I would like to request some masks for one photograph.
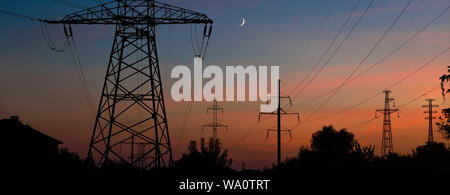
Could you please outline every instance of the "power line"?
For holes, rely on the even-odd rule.
[[[189,25],[190,29],[190,40],[194,55],[196,56],[198,55],[197,52],[196,48],[194,44],[193,32],[192,27],[194,25],[190,24],[192,25]]]
[[[311,122],[324,119],[347,111],[352,109],[353,108],[369,101],[381,94],[381,92],[376,94],[375,94],[360,102],[342,110],[326,116],[317,118],[312,120],[309,120],[316,112],[328,102],[331,98],[330,98],[316,109],[302,122],[297,124],[293,129],[297,128],[300,125],[306,122]],[[354,29],[364,16],[367,11],[371,6],[373,4],[374,0],[371,1],[371,2],[364,11],[361,15],[358,20],[353,26],[351,30],[347,34],[343,40],[334,52],[328,59],[326,63],[321,68],[328,64],[328,63],[331,59],[337,52],[345,41],[349,36]],[[399,15],[390,26],[388,29],[377,43],[371,50],[368,55],[364,58],[362,62],[359,66],[361,66],[363,63],[378,45],[385,36],[390,30],[394,24],[395,24],[406,9],[409,6],[410,2],[410,0],[405,7]],[[438,57],[447,51],[449,49],[447,49],[434,58],[428,63],[426,63],[402,79],[392,85],[387,89],[389,89],[395,86],[409,77],[419,71],[433,61]],[[336,88],[335,92],[331,97],[344,85],[339,86],[341,87]],[[351,76],[357,71],[354,71],[347,79],[346,81],[351,78]]]
[[[370,96],[362,101],[352,105],[344,109],[334,113],[320,117],[315,119],[307,120],[306,122],[306,119],[303,123],[312,122],[320,120],[327,118],[344,113],[345,112],[365,103],[368,102],[376,97],[381,94],[383,93],[381,92],[375,94],[371,96]],[[302,123],[298,123],[293,129],[300,125]]]
[[[339,3],[335,3],[335,5],[330,9],[325,17],[322,21],[310,40],[308,41],[306,46],[304,47],[296,58],[294,62],[294,65],[298,64],[309,48],[311,44],[316,38],[321,31],[324,25],[328,20],[330,16],[334,11],[336,8],[338,4]],[[298,85],[300,85],[308,78],[311,73],[315,68],[311,68],[309,72],[304,78]],[[291,72],[294,67],[295,66],[291,66],[288,70],[288,71],[284,73],[284,75],[280,78],[283,78],[287,74]]]
[[[180,128],[180,133],[179,137],[175,143],[174,146],[174,150],[177,150],[177,146],[178,147],[181,140],[183,138],[186,127],[189,121],[190,114],[192,110],[192,106],[193,102],[192,101],[188,101],[188,105],[187,105],[184,118],[182,122],[182,124]]]
[[[369,51],[367,54],[362,60],[354,69],[351,73],[338,87],[323,103],[310,114],[306,120],[313,116],[316,113],[334,97],[337,93],[351,78],[359,69],[365,62],[368,58],[375,50],[386,36],[391,30],[393,27],[398,21],[408,7],[412,1],[413,0],[409,0],[407,3],[395,19],[388,28],[382,35],[375,44]]]
[[[353,15],[360,1],[361,0],[357,0],[354,5],[352,9],[350,14],[347,17],[330,44],[328,45],[327,49],[323,52],[321,56],[318,60],[314,65],[312,69],[313,71],[323,59],[334,44],[348,22]],[[294,99],[300,95],[309,85],[315,78],[321,70],[319,70],[306,84],[300,91],[300,92],[296,94],[293,98]],[[298,84],[297,85],[289,94],[291,94],[295,91],[296,91],[299,86],[303,83],[303,81]],[[311,74],[308,74],[306,78],[305,76],[305,79],[310,77],[308,76]],[[309,72],[312,73],[312,71]]]
[[[390,53],[374,64],[369,68],[364,71],[351,79],[350,78],[350,82],[357,78],[361,76],[374,67],[384,61],[391,56],[397,51],[420,34],[420,33],[433,23],[448,10],[448,6],[444,11],[441,12],[422,28],[412,36],[393,50]],[[333,116],[340,114],[349,110],[355,107],[365,103],[371,100],[381,94],[381,92],[369,97],[358,103],[346,108],[342,110],[326,116],[317,118],[313,120],[305,121],[306,122],[311,122],[324,119]],[[447,51],[449,49],[447,49],[434,58],[432,59],[427,63],[423,65],[424,67],[433,61],[438,57]],[[396,83],[389,88],[391,88],[395,86],[399,83],[406,79],[417,71],[415,71],[405,78]],[[326,93],[321,95],[322,96],[332,92],[338,88],[336,88]],[[435,90],[440,87],[436,87],[426,93],[427,94]],[[245,137],[246,137],[250,134],[253,129],[253,128],[244,136]],[[400,107],[410,103],[411,102],[415,101],[416,100],[411,100],[411,101],[404,104],[400,106]],[[319,97],[315,97],[307,101],[312,101],[318,98]],[[298,123],[293,129],[294,129],[302,123]],[[307,102],[297,103],[296,105],[302,104]],[[423,96],[423,95],[419,97],[415,99],[417,99]],[[409,1],[407,5],[409,5]],[[420,67],[419,70],[421,69]]]
[[[355,75],[354,79],[364,74],[373,68],[378,65],[386,59],[393,55],[393,54],[416,37],[432,24],[440,17],[446,12],[447,12],[450,7],[449,5],[448,7],[441,12],[437,15],[428,23],[417,32],[410,37],[405,41],[393,50],[387,55],[371,66],[356,76]]]
[[[191,24],[190,27],[190,40],[194,55],[194,56],[198,57],[202,57],[203,60],[206,53],[208,47],[209,41],[209,39],[212,31],[212,27],[210,24],[209,29],[207,24],[205,24],[202,35],[201,44],[199,41],[196,24]],[[194,31],[193,29],[194,27]]]
[[[258,121],[244,134],[245,135],[241,137],[236,143],[232,145],[232,148],[237,148],[242,141],[246,138],[252,133],[253,133],[253,132],[260,123]],[[269,118],[270,118],[270,116],[266,116],[266,117],[260,120],[261,121],[263,121]],[[266,127],[265,129],[267,129]]]
[[[417,97],[412,99],[405,103],[398,106],[398,108],[403,107],[415,101],[416,101],[421,98],[434,91],[435,91],[435,90],[440,88],[440,85],[439,85],[435,87],[423,94]]]
[[[48,47],[52,50],[58,52],[64,52],[69,46],[70,42],[69,38],[68,40],[67,38],[62,46],[63,47],[56,48],[56,47],[52,39],[52,37],[49,32],[47,24],[44,22],[40,22],[40,29],[43,37],[46,42]]]
[[[87,96],[89,100],[91,106],[90,106],[94,113],[95,115],[95,109],[93,105],[93,103],[92,96],[91,96],[88,83],[86,79],[85,72],[81,63],[81,62],[78,51],[75,41],[72,35],[71,37],[73,45],[72,43],[72,45],[74,49],[75,57],[77,58],[79,71],[83,81],[85,88]]]
[[[198,40],[197,25],[196,24],[192,24],[194,25],[194,30],[195,36],[194,37],[198,50],[199,48],[199,54],[201,52],[200,49],[199,41]]]
[[[374,117],[374,118],[360,122],[347,128],[348,130],[353,129],[361,128],[361,127],[366,125],[370,123],[370,122],[375,120],[379,118],[380,117]],[[440,87],[438,86],[439,87],[435,87],[430,90],[429,90],[425,93],[415,98],[414,98],[399,106],[396,108],[399,108],[417,100],[418,99],[432,92],[438,88]],[[416,126],[418,125],[413,125],[412,127],[417,130],[418,130]],[[408,124],[408,126],[412,126],[410,125]]]
[[[31,21],[43,21],[45,20],[39,19],[39,18],[26,15],[17,13],[4,10],[0,10],[0,13],[6,15],[17,17],[18,17],[30,20]]]
[[[432,89],[427,91],[423,94],[412,99],[404,103],[396,107],[399,108],[403,107],[405,106],[415,101],[416,101],[426,95],[434,91],[439,88],[440,88],[439,84],[437,87],[432,88]],[[347,127],[348,130],[352,129],[356,129],[366,125],[370,123],[370,122],[379,118],[380,117],[375,117],[368,120],[365,120],[361,122],[359,122],[351,126]]]
[[[368,120],[363,121],[355,124],[351,126],[346,128],[348,130],[352,129],[356,129],[366,125],[375,120],[379,118],[378,117],[374,117]]]
[[[82,5],[78,3],[73,2],[66,0],[51,0],[51,1],[64,5],[77,8],[87,8],[87,6]]]
[[[81,84],[84,95],[89,107],[91,114],[95,116],[95,110],[93,105],[92,100],[88,87],[83,70],[75,43],[74,39],[73,39],[72,35],[70,35],[71,39],[70,41],[68,36],[66,40],[66,41],[61,49],[59,49],[55,48],[54,43],[51,38],[49,34],[48,28],[46,24],[42,24],[47,21],[38,18],[29,16],[8,11],[2,10],[0,10],[0,13],[7,15],[28,19],[32,21],[36,21],[41,22],[40,24],[41,32],[48,46],[52,50],[60,52],[64,51],[67,47],[69,47],[75,67],[77,71],[77,74]]]
[[[92,97],[90,93],[83,68],[79,57],[78,52],[72,32],[72,31],[69,25],[69,30],[68,32],[65,26],[64,29],[66,37],[66,41],[61,49],[57,49],[54,44],[54,42],[53,42],[46,23],[42,22],[40,22],[41,32],[48,46],[51,50],[59,52],[63,52],[68,48],[69,48],[75,68],[77,72],[77,76],[80,82],[82,89],[82,91],[84,95],[89,108],[90,112],[93,118],[95,115],[95,109],[93,105]]]
[[[448,48],[446,49],[438,54],[438,55],[435,56],[424,64],[419,67],[415,70],[404,77],[389,87],[388,89],[392,88],[399,84],[410,77],[414,74],[418,72],[431,63],[436,59],[438,58],[442,55],[448,51],[449,51],[450,47],[446,47]]]
[[[44,28],[45,23],[41,22],[38,24],[40,24],[40,28],[42,35],[43,36],[45,41],[46,41],[48,47],[52,50],[56,49],[55,48],[52,41],[51,41],[48,30],[45,26]]]
[[[364,70],[348,81],[351,82],[360,77],[375,67],[379,65],[394,54],[395,53],[415,38],[427,28],[446,12],[447,12],[450,7],[449,5],[448,7],[441,12],[437,15],[423,27],[418,31],[390,52],[378,61],[370,66],[370,67]],[[299,103],[294,104],[293,107],[299,105],[305,104],[318,99],[325,96],[325,95],[329,94],[338,89],[339,88],[335,88],[331,90],[314,97]]]
[[[316,73],[311,81],[326,67],[331,60],[337,53],[343,45],[354,30],[358,25],[369,9],[372,5],[375,0],[372,0],[361,15],[360,16],[357,21],[352,27],[350,30],[334,51],[331,56],[329,56],[327,60],[322,66],[317,73]],[[300,93],[294,97],[294,99],[300,95]]]
[[[257,125],[258,127],[259,122],[255,122],[255,124],[248,130],[246,134],[244,134],[244,136],[240,138],[238,142],[235,144],[233,144],[233,147],[237,147],[238,143],[239,144],[247,137],[252,133],[255,128],[256,130]]]
[[[82,91],[84,95],[90,110],[91,113],[93,118],[95,115],[95,109],[93,105],[92,97],[90,93],[88,85],[86,80],[84,71],[82,67],[78,53],[78,51],[76,47],[75,42],[73,38],[70,39],[72,39],[70,43],[69,44],[69,48],[72,58],[74,62],[75,70],[76,68],[78,78],[79,78],[82,89]]]
[[[383,93],[381,92],[379,92],[375,94],[371,96],[370,96],[362,101],[352,105],[342,110],[331,114],[325,115],[325,116],[310,120],[306,120],[302,122],[297,124],[293,129],[297,128],[299,125],[304,123],[318,121],[316,120],[321,120],[327,118],[338,115],[349,110],[350,110],[355,107],[365,103],[376,97],[381,94]],[[449,47],[444,50],[419,67],[415,70],[413,71],[409,74],[402,78],[398,81],[391,85],[387,88],[385,89],[390,89],[396,86],[422,69],[428,65],[448,51],[449,51],[450,47]]]
[[[380,117],[373,117],[373,118],[359,122],[353,125],[346,128],[347,130],[358,129],[369,124],[373,121],[379,118]],[[439,88],[441,87],[439,86],[433,88],[432,89],[427,91],[423,94],[412,99],[397,107],[398,108],[403,107],[415,101],[416,101],[426,95],[434,91]],[[415,128],[416,128],[416,126],[412,126]]]
[[[383,93],[382,91],[371,96],[356,104],[350,106],[340,111],[321,117],[315,119],[302,122],[293,127],[292,130],[296,128],[301,124],[307,122],[312,122],[338,115],[352,109],[353,108],[365,103]],[[392,85],[387,89],[389,89],[397,85],[401,82],[408,78],[413,74],[417,72],[421,69],[428,65],[446,52],[450,49],[450,47],[445,50],[441,52],[437,55],[432,58],[421,66],[416,70],[412,72],[405,77],[401,79],[397,82]],[[399,108],[405,106],[432,92],[437,89],[441,87],[439,85],[429,90],[423,94],[410,100],[403,104],[402,104],[396,108]],[[371,119],[360,122],[347,128],[348,129],[350,129],[359,128],[368,124],[372,121],[373,121],[379,118],[376,117]],[[259,145],[257,150],[259,150],[260,146],[265,142]]]
[[[408,129],[411,130],[417,131],[415,132],[417,133],[422,133],[423,129],[420,129],[418,124],[411,120],[406,120],[404,119],[409,117],[400,117],[399,120],[406,124]],[[405,140],[412,144],[413,143],[415,143],[410,139],[406,138],[406,136],[402,136],[402,139],[400,140],[404,141]],[[403,133],[403,131],[396,131],[396,133]]]

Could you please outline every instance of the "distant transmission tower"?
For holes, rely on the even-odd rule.
[[[218,111],[221,111],[223,114],[223,108],[217,105],[217,103],[216,99],[214,99],[213,104],[207,108],[207,113],[210,111],[212,111],[212,117],[213,115],[212,122],[212,123],[202,125],[202,131],[204,131],[204,129],[208,128],[212,129],[213,133],[213,135],[210,140],[210,142],[213,141],[210,144],[210,152],[216,151],[217,147],[219,144],[219,140],[217,137],[217,129],[220,128],[224,128],[227,130],[228,130],[228,126],[220,123],[218,123]]]
[[[215,100],[214,100],[212,105],[207,108],[207,114],[211,109],[213,118],[212,123],[206,124],[202,126],[202,130],[204,130],[206,128],[211,128],[213,132],[213,138],[217,139],[217,129],[219,128],[223,128],[228,129],[228,126],[223,124],[218,123],[218,111],[221,111],[223,114],[223,108],[217,105],[217,101]]]
[[[261,115],[277,115],[277,129],[268,129],[266,138],[267,140],[270,131],[276,131],[277,133],[277,165],[281,165],[281,133],[282,131],[289,132],[292,140],[291,130],[284,128],[283,130],[281,127],[281,115],[297,115],[298,121],[300,121],[299,113],[291,112],[286,112],[281,106],[281,99],[288,99],[291,106],[293,105],[289,96],[281,96],[281,80],[278,80],[278,92],[277,96],[274,97],[279,99],[278,100],[278,106],[276,111],[272,112],[260,112],[258,116],[258,121],[260,121]]]
[[[428,135],[428,142],[432,142],[434,141],[433,136],[433,119],[436,119],[436,117],[433,117],[433,113],[437,113],[437,111],[433,111],[433,107],[438,107],[438,105],[433,105],[433,103],[432,102],[436,99],[426,99],[427,102],[428,100],[428,105],[422,105],[422,107],[428,107],[428,111],[424,111],[424,113],[428,113],[428,117],[426,117],[424,118],[429,120]]]
[[[391,153],[393,153],[393,144],[392,135],[391,118],[391,114],[399,111],[399,109],[397,108],[391,108],[390,106],[390,102],[393,102],[393,107],[395,107],[395,104],[394,99],[389,97],[389,94],[392,92],[389,90],[384,90],[385,96],[385,104],[384,109],[377,109],[375,115],[376,117],[376,113],[382,113],[384,117],[383,124],[382,142],[381,151],[381,156],[385,156]]]
[[[99,25],[115,25],[115,34],[96,117],[88,152],[88,159],[95,160],[98,167],[113,162],[126,163],[135,166],[138,162],[143,169],[157,167],[168,166],[172,165],[172,151],[169,134],[158,55],[156,44],[156,26],[168,24],[204,24],[203,37],[207,39],[211,33],[212,20],[204,14],[151,0],[117,0],[73,13],[65,16],[62,20],[54,21],[44,21],[48,23],[68,25],[78,24]],[[124,151],[119,147],[125,143],[131,146]],[[136,77],[141,77],[140,82],[136,83]],[[139,118],[139,110],[145,111]],[[136,147],[139,151],[135,152]]]

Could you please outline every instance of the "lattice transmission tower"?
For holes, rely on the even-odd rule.
[[[393,102],[393,107],[395,107],[395,105],[394,98],[390,98],[389,94],[392,92],[389,90],[384,90],[385,98],[385,100],[384,109],[377,109],[375,113],[375,117],[377,117],[376,113],[382,113],[384,117],[383,124],[382,139],[381,152],[381,156],[385,156],[391,153],[393,153],[393,144],[392,133],[391,118],[391,114],[399,111],[399,109],[397,108],[391,108],[391,107],[390,103]]]
[[[88,152],[88,159],[92,159],[98,167],[112,162],[119,162],[134,165],[138,163],[145,169],[156,167],[168,166],[172,165],[172,151],[169,134],[158,55],[156,44],[156,26],[170,24],[205,24],[203,36],[209,38],[213,21],[204,14],[151,0],[119,0],[102,4],[67,15],[61,20],[53,21],[45,20],[45,22],[55,24],[62,24],[66,27],[75,24],[102,25],[115,25],[115,33],[96,117]],[[138,110],[144,111],[139,118]],[[125,145],[130,146],[125,149],[120,146]]]
[[[212,122],[207,124],[202,125],[202,131],[203,131],[208,128],[212,130],[213,134],[210,140],[209,147],[210,152],[216,152],[220,144],[220,142],[217,136],[217,132],[218,128],[223,128],[227,130],[228,130],[228,126],[220,123],[218,121],[218,113],[219,111],[223,113],[223,108],[219,106],[218,105],[216,99],[214,99],[213,104],[207,108],[207,113],[210,111],[212,111]]]
[[[433,107],[438,107],[438,105],[433,105],[433,101],[436,99],[426,99],[426,100],[428,103],[428,105],[422,105],[422,107],[428,107],[428,111],[424,111],[424,113],[428,113],[428,117],[425,117],[426,120],[427,118],[429,123],[428,130],[428,142],[432,142],[434,141],[433,134],[433,119],[436,119],[436,117],[433,117],[433,113],[437,113],[437,111],[433,111]]]
[[[207,113],[210,111],[212,111],[212,122],[207,124],[202,125],[202,131],[207,128],[213,129],[212,130],[213,134],[212,138],[217,139],[217,129],[220,128],[224,128],[227,130],[228,130],[228,126],[220,123],[218,123],[218,112],[219,110],[222,114],[223,112],[223,108],[219,106],[218,105],[216,100],[214,100],[212,105],[207,108]]]

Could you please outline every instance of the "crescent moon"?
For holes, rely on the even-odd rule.
[[[241,27],[245,24],[245,20],[242,16],[242,24],[241,22],[240,27]]]

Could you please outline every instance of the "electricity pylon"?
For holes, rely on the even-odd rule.
[[[427,118],[429,123],[428,132],[428,142],[432,142],[434,141],[433,136],[433,119],[436,119],[436,117],[433,117],[433,113],[437,113],[437,111],[433,111],[433,107],[438,107],[438,105],[433,105],[433,103],[432,102],[436,99],[426,99],[427,102],[428,100],[428,105],[422,105],[422,107],[428,107],[428,111],[424,111],[424,113],[428,113],[428,117],[425,117],[426,120]]]
[[[115,35],[104,82],[88,152],[88,159],[95,161],[98,167],[113,162],[119,162],[134,165],[145,160],[143,170],[155,167],[170,166],[172,162],[172,152],[162,86],[156,42],[156,26],[164,24],[202,24],[206,25],[202,36],[210,38],[212,21],[204,14],[151,0],[120,0],[106,3],[67,15],[61,20],[54,21],[44,20],[48,23],[68,25],[77,24],[100,25],[115,25]],[[127,152],[119,151],[120,145],[132,141]],[[139,146],[141,151],[134,155],[134,146]],[[139,110],[144,111],[141,118],[137,117]],[[206,30],[209,24],[209,31]],[[136,82],[137,77],[140,81]]]
[[[202,132],[203,132],[205,128],[211,128],[213,132],[213,136],[210,138],[209,147],[209,152],[219,152],[220,142],[218,138],[217,137],[217,129],[220,128],[224,128],[227,130],[228,130],[228,126],[220,123],[218,123],[218,111],[221,111],[223,114],[223,108],[217,105],[217,103],[216,99],[214,99],[213,104],[207,108],[207,114],[211,109],[213,117],[212,123],[202,125]],[[204,140],[204,138],[201,139]]]
[[[385,96],[385,102],[384,109],[377,109],[375,113],[375,117],[377,117],[376,113],[382,113],[384,117],[383,123],[382,142],[381,151],[381,155],[382,157],[387,155],[391,153],[393,153],[393,144],[392,135],[391,118],[391,114],[399,111],[399,109],[397,108],[391,108],[389,103],[393,102],[393,107],[395,107],[395,105],[394,98],[390,98],[389,95],[392,92],[389,90],[384,90]]]
[[[217,105],[217,102],[214,98],[213,104],[207,108],[207,114],[210,110],[212,111],[213,119],[212,123],[202,125],[202,130],[203,132],[205,128],[211,128],[213,132],[213,137],[215,141],[217,138],[217,129],[220,128],[224,128],[227,130],[228,130],[228,126],[220,123],[218,123],[218,111],[221,111],[223,114],[223,108]]]
[[[268,129],[267,131],[267,135],[266,140],[270,131],[276,131],[277,133],[277,165],[281,165],[281,133],[282,131],[289,132],[290,136],[291,134],[291,130],[287,129],[282,129],[281,126],[281,115],[297,115],[298,121],[299,122],[300,122],[300,118],[299,113],[291,112],[286,112],[281,106],[281,99],[288,99],[291,106],[292,106],[291,100],[289,96],[281,96],[281,80],[278,80],[278,93],[276,97],[274,98],[278,98],[278,103],[277,110],[273,112],[260,112],[258,116],[258,121],[260,121],[261,114],[262,115],[277,115],[277,129]],[[292,140],[292,135],[291,138]]]

